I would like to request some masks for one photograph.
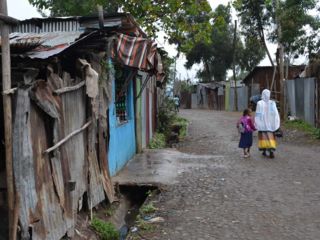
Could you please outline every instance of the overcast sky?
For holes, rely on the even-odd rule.
[[[36,17],[41,17],[37,10],[29,4],[28,0],[7,0],[8,7],[8,11],[9,15],[20,20]],[[182,80],[188,78],[192,79],[195,77],[197,69],[201,66],[195,66],[190,70],[186,70],[184,67],[185,59],[182,55],[177,61],[177,71],[178,73],[177,77],[181,76]],[[171,56],[175,56],[176,52],[173,46],[170,46],[159,37],[158,44],[164,47],[168,51]],[[216,8],[220,4],[228,4],[229,0],[208,0],[212,8]],[[269,44],[270,52],[274,55],[275,50],[276,46]],[[259,65],[270,65],[268,60],[264,59]],[[234,19],[236,17],[234,13],[233,15]]]

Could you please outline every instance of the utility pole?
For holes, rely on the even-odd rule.
[[[235,20],[234,34],[233,45],[233,71],[234,87],[234,99],[235,111],[238,111],[238,99],[237,88],[236,71],[235,66],[236,66],[235,62],[236,52],[236,47],[237,31],[237,20]]]
[[[2,72],[3,104],[4,125],[5,151],[6,170],[7,192],[8,211],[9,227],[9,240],[16,240],[16,230],[14,216],[15,199],[14,184],[13,167],[12,144],[12,106],[10,93],[7,91],[11,89],[11,70],[10,53],[9,30],[9,25],[14,25],[19,23],[16,19],[7,16],[7,4],[6,0],[0,0],[0,16],[1,38],[1,48]]]
[[[280,116],[282,120],[285,119],[286,113],[286,94],[285,87],[284,68],[284,48],[281,42],[282,40],[282,29],[280,21],[279,12],[279,0],[276,0],[276,18],[278,35],[278,39],[279,57],[279,75],[280,91],[280,95],[279,99],[280,103]]]
[[[177,89],[175,88],[177,88],[176,83],[177,85],[176,80],[176,65],[178,54],[177,55],[175,58],[174,63],[174,70],[173,85],[173,95],[174,97],[177,93],[176,94]]]

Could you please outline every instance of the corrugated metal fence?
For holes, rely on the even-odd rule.
[[[296,117],[305,121],[314,126],[316,125],[316,88],[317,90],[316,83],[316,78],[297,78],[299,79],[290,80],[286,81],[287,98],[288,104],[288,110],[291,116],[296,116]]]
[[[244,87],[239,87],[237,88],[238,104],[238,111],[242,111],[248,107],[248,87],[246,86],[242,86]],[[235,111],[235,94],[234,87],[231,87],[229,91],[229,106],[227,109],[230,111]]]

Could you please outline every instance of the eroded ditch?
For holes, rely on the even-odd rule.
[[[112,213],[108,221],[109,221],[119,230],[120,240],[126,240],[128,234],[135,234],[139,235],[142,231],[151,230],[151,227],[148,227],[148,225],[156,216],[155,212],[156,210],[152,203],[152,198],[161,193],[159,186],[147,184],[146,185],[140,184],[122,184],[117,186],[117,190],[120,200],[116,204],[112,204],[110,207]]]

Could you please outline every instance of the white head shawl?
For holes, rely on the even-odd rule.
[[[262,91],[262,97],[261,95],[262,100],[260,100],[257,104],[255,119],[255,124],[258,131],[269,131],[273,132],[280,128],[280,119],[276,104],[274,101],[270,100],[270,92],[267,88]]]
[[[262,94],[261,99],[266,102],[268,102],[270,99],[271,92],[267,89],[264,89],[262,92]]]

